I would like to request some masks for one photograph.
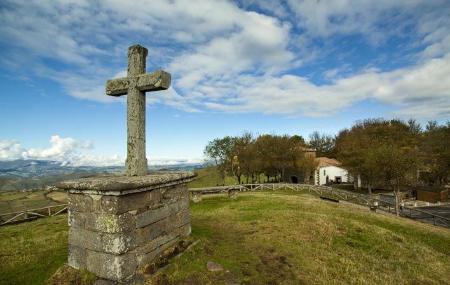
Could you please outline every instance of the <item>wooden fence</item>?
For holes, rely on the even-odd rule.
[[[281,183],[271,184],[248,184],[221,186],[214,187],[194,188],[189,189],[192,195],[220,193],[226,193],[230,191],[237,191],[241,192],[252,191],[268,191],[289,189],[296,191],[306,191],[312,194],[325,198],[339,201],[340,200],[350,202],[371,208],[371,209],[384,211],[390,213],[395,213],[395,204],[387,201],[381,200],[375,195],[371,196],[364,194],[334,188],[327,186],[323,186],[303,184],[295,184]],[[400,215],[411,219],[443,227],[450,228],[450,219],[431,212],[406,206],[403,206],[400,211]]]
[[[334,188],[327,186],[322,186],[303,184],[275,183],[266,183],[264,184],[245,184],[198,188],[189,188],[191,195],[198,195],[220,193],[229,193],[235,191],[241,192],[256,191],[269,191],[289,189],[295,191],[306,191],[314,195],[333,200],[340,201],[340,200],[354,203],[390,213],[395,213],[395,205],[390,202],[381,200],[376,196],[371,196],[364,194]],[[0,214],[0,226],[3,225],[32,220],[39,218],[53,216],[67,212],[67,204],[60,204],[58,205],[50,206],[34,209],[29,209],[16,212]],[[420,221],[433,224],[439,226],[450,228],[450,219],[427,211],[405,206],[400,211],[401,216]]]
[[[63,213],[67,212],[67,204],[59,204],[45,207],[32,209],[28,209],[20,211],[0,214],[0,226],[10,224],[22,222],[32,220],[39,218],[54,216]]]

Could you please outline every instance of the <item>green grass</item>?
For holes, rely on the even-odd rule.
[[[216,168],[214,167],[206,167],[195,171],[197,175],[197,176],[192,182],[188,183],[188,188],[207,187],[218,186],[223,184],[222,178],[220,176]],[[237,180],[234,177],[230,176],[226,176],[225,181],[225,185],[232,185],[237,184]]]
[[[173,262],[163,273],[168,284],[228,284],[236,281],[242,284],[450,284],[450,231],[399,218],[372,213],[351,205],[335,204],[319,200],[307,194],[300,194],[288,191],[271,193],[242,193],[236,201],[221,196],[206,198],[201,202],[191,206],[193,237],[201,242],[192,250]],[[209,260],[223,265],[228,272],[218,273],[208,272],[205,265]]]
[[[212,166],[196,170],[195,172],[197,176],[192,182],[188,183],[188,188],[195,188],[208,187],[219,186],[223,185],[223,182],[216,167]],[[225,185],[233,185],[238,184],[237,179],[233,176],[226,175],[225,180]],[[247,178],[243,175],[241,179],[241,183],[247,183]],[[267,178],[263,175],[261,175],[261,182],[265,182]],[[250,178],[248,183],[251,183]]]
[[[278,192],[240,193],[236,200],[229,199],[223,195],[206,196],[200,203],[191,204],[192,226],[192,237],[199,242],[179,257],[175,258],[147,284],[369,284],[450,284],[450,231],[397,217],[373,213],[359,207],[341,203],[337,204],[320,200],[308,194],[288,191]],[[67,236],[66,215],[0,228],[0,284],[42,284],[66,259]],[[226,269],[221,272],[208,272],[205,265],[208,261],[219,263]]]
[[[16,191],[10,192],[4,192],[0,193],[0,214],[3,213],[15,212],[27,209],[32,209],[44,207],[61,203],[54,201],[50,199],[45,196],[46,191],[42,190],[37,191],[17,192]]]
[[[59,216],[41,219],[35,221],[14,225],[0,227],[0,284],[10,285],[19,284],[33,285],[42,284],[67,260],[67,215],[61,215]]]

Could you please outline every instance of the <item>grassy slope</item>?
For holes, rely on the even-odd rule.
[[[188,187],[191,188],[202,187],[206,187],[222,185],[222,179],[221,179],[219,174],[215,167],[207,167],[195,171],[197,175],[196,179],[188,184]],[[237,180],[234,177],[228,176],[225,179],[225,183],[226,185],[230,185],[237,184]]]
[[[60,203],[47,198],[45,195],[46,192],[42,190],[38,191],[18,192],[6,192],[0,193],[0,213],[4,213],[20,211],[26,209],[30,209],[39,208],[52,205],[60,204]]]
[[[193,221],[193,236],[201,241],[199,245],[169,266],[165,273],[172,284],[188,280],[193,284],[206,284],[213,280],[213,285],[233,281],[238,281],[244,284],[450,284],[450,231],[399,218],[371,213],[350,205],[334,204],[318,200],[309,194],[283,193],[247,193],[241,196],[235,201],[222,197],[206,198],[201,203],[192,205]],[[205,263],[211,260],[223,265],[230,273],[216,274],[205,271]]]
[[[56,270],[60,266],[67,260],[67,215],[61,215],[55,217],[40,219],[30,222],[14,225],[0,227],[0,284],[22,284],[26,285],[43,284]]]
[[[246,284],[450,284],[450,231],[396,217],[375,214],[350,205],[335,204],[319,200],[307,194],[287,192],[241,193],[237,200],[230,200],[222,195],[206,198],[200,203],[191,205],[193,237],[200,242],[179,258],[174,259],[155,279],[165,279],[170,284],[229,284],[233,282]],[[66,259],[67,226],[66,215],[0,228],[0,284],[42,284]],[[208,272],[205,266],[208,261],[215,261],[224,266],[226,271],[219,273]]]

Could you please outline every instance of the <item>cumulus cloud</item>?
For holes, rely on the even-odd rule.
[[[23,157],[24,150],[21,146],[19,142],[14,140],[0,140],[0,160],[10,160],[19,159]]]
[[[35,75],[53,79],[61,84],[72,97],[103,102],[124,101],[104,95],[104,81],[123,72],[126,66],[126,49],[129,44],[140,42],[149,48],[149,70],[159,67],[167,68],[173,75],[173,86],[169,91],[151,94],[148,103],[161,103],[190,112],[210,110],[228,112],[255,112],[308,115],[329,115],[362,100],[370,99],[394,106],[398,115],[407,115],[411,111],[416,116],[435,118],[448,116],[450,107],[450,90],[446,78],[450,77],[449,65],[450,43],[450,4],[444,0],[383,0],[377,1],[359,0],[309,1],[224,1],[177,0],[127,1],[108,0],[94,3],[87,1],[38,1],[6,1],[0,8],[0,41],[9,46],[1,60],[11,68],[33,70]],[[378,46],[393,38],[407,38],[411,47],[405,49],[412,52],[408,64],[387,71],[375,65],[375,69],[364,68],[359,69],[336,66],[321,72],[328,83],[319,84],[297,70],[323,55],[322,47],[339,43],[338,36],[361,36],[373,46]],[[53,61],[60,64],[49,65]]]
[[[84,141],[78,141],[69,137],[63,138],[58,135],[52,135],[49,141],[50,146],[46,148],[31,148],[27,149],[21,146],[20,142],[13,140],[0,140],[0,160],[14,160],[19,159],[32,160],[48,160],[61,162],[62,164],[76,166],[88,165],[95,166],[121,165],[124,163],[124,159],[117,155],[109,156],[111,157],[94,155],[90,151],[93,147],[92,142]]]
[[[69,137],[65,138],[53,134],[49,140],[50,146],[46,148],[31,148],[27,149],[21,146],[20,142],[13,140],[0,140],[0,160],[15,160],[19,159],[32,160],[47,160],[60,162],[64,165],[77,166],[123,166],[125,161],[125,157],[118,155],[107,156],[94,154],[92,151],[94,147],[93,143],[88,141],[80,141]],[[181,158],[177,159],[171,158],[154,157],[156,158],[148,158],[149,165],[161,165],[190,164],[200,163],[204,160],[200,158],[189,158],[185,159]]]

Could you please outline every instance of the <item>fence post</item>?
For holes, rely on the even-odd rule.
[[[48,215],[50,218],[51,214],[51,207],[48,207]]]

